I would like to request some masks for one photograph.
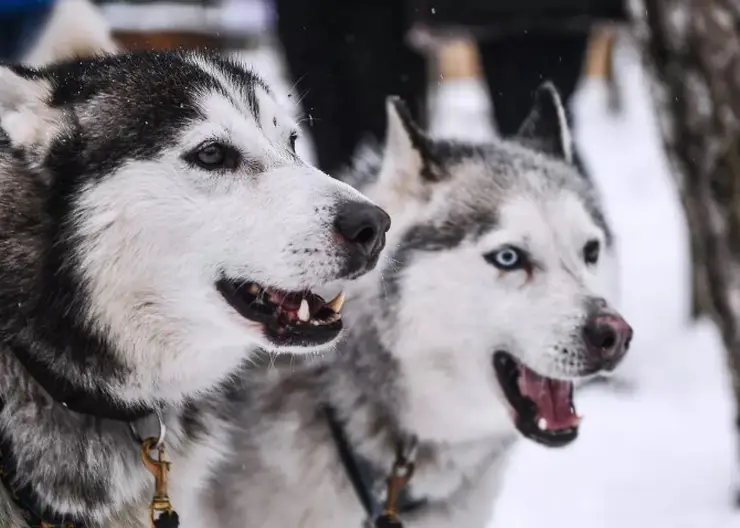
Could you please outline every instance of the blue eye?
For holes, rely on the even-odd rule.
[[[526,263],[526,258],[524,254],[520,249],[510,246],[505,246],[497,250],[483,256],[487,262],[504,271],[509,271],[524,268]]]

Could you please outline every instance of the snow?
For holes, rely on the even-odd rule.
[[[660,143],[644,76],[635,52],[628,46],[618,47],[617,76],[625,103],[621,113],[609,113],[603,81],[584,80],[575,103],[575,137],[604,197],[606,208],[616,233],[621,254],[621,310],[636,330],[632,351],[619,373],[616,386],[596,385],[584,387],[577,396],[578,411],[585,416],[579,440],[567,448],[555,451],[521,440],[514,455],[491,527],[522,528],[658,528],[727,528],[740,525],[740,512],[732,507],[740,468],[736,455],[736,437],[729,383],[725,374],[723,352],[716,330],[709,322],[689,323],[688,251],[684,219]],[[435,134],[479,139],[491,136],[485,88],[473,81],[439,81],[432,92],[432,129]],[[271,82],[285,85],[274,50],[262,50],[249,55],[257,70]],[[299,148],[310,159],[310,145],[304,140]]]

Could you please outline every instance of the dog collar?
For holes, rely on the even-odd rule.
[[[399,478],[395,471],[405,465],[407,470],[409,465],[413,468],[413,461],[406,461],[403,447],[399,448],[393,468],[393,473],[389,476],[362,457],[352,448],[343,426],[337,418],[335,408],[325,405],[323,409],[333,439],[343,466],[367,517],[366,526],[371,527],[403,527],[395,518],[395,514],[408,514],[427,504],[427,498],[414,498],[410,495],[405,481],[396,489],[397,495],[390,500],[393,511],[389,512],[389,502],[386,496],[385,504],[378,499],[378,491],[383,488],[387,476],[389,486],[393,485],[393,479]]]
[[[23,347],[12,344],[7,344],[14,355],[30,375],[48,394],[51,398],[73,412],[89,415],[94,417],[132,423],[155,413],[154,409],[148,406],[127,404],[114,399],[111,395],[99,388],[91,389],[83,389],[74,385],[67,380],[60,377],[52,371],[48,364],[33,356]]]
[[[26,528],[85,528],[85,524],[78,521],[70,521],[66,515],[62,515],[45,506],[31,485],[27,483],[21,487],[16,486],[17,478],[17,460],[8,441],[0,432],[0,482],[5,488],[26,522]],[[159,420],[159,435],[140,440],[135,424],[129,423],[132,435],[140,444],[140,455],[145,468],[155,477],[155,492],[150,507],[150,514],[153,528],[178,528],[180,518],[170,504],[167,494],[167,476],[169,465],[164,456],[164,442],[167,429],[160,414],[156,414]],[[158,451],[158,459],[151,458],[150,453],[153,449]],[[0,397],[0,413],[5,405],[5,401]]]

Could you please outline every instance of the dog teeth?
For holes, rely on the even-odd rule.
[[[341,318],[340,314],[335,313],[331,313],[331,314],[324,318],[319,319],[317,318],[313,318],[308,322],[313,326],[319,326],[328,325],[336,322],[340,320]]]
[[[540,418],[537,423],[537,425],[540,430],[545,431],[547,428],[547,420],[544,418]]]
[[[301,301],[299,309],[297,313],[298,319],[304,323],[309,321],[311,317],[309,306],[307,301],[304,297]]]
[[[328,307],[337,314],[340,313],[345,301],[345,293],[341,290],[340,293],[336,295],[333,299],[326,304],[327,308]]]
[[[251,284],[250,284],[248,288],[248,292],[252,295],[257,296],[260,292],[260,288],[257,284],[253,283]]]

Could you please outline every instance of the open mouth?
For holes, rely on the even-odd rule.
[[[344,302],[344,293],[340,292],[335,298],[327,302],[318,295],[307,291],[301,292],[290,292],[263,286],[254,282],[247,282],[222,279],[216,283],[217,289],[228,303],[244,318],[262,324],[267,338],[278,346],[296,346],[307,347],[325,344],[335,339],[343,328],[340,312]]]
[[[505,352],[499,351],[494,354],[493,361],[498,380],[513,411],[515,424],[517,428],[524,436],[547,446],[556,447],[567,445],[577,437],[580,419],[576,413],[573,401],[573,386],[571,382],[552,379],[539,375]]]

